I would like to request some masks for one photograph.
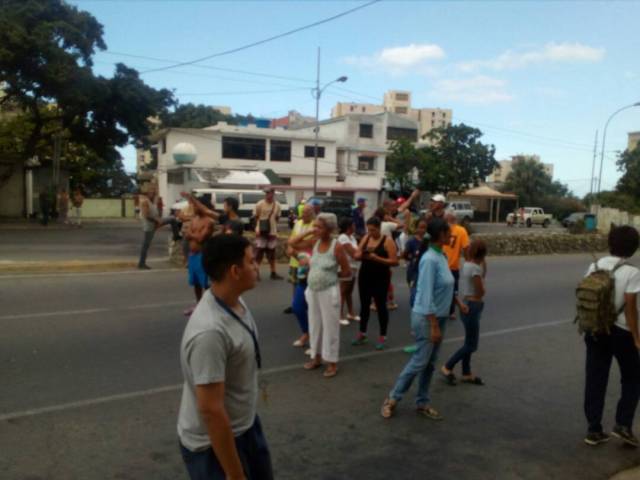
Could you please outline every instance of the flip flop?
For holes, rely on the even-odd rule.
[[[460,381],[463,383],[481,386],[484,386],[485,384],[481,378],[479,377],[475,377],[471,379],[464,379],[464,378]]]
[[[322,363],[319,363],[314,361],[310,361],[310,362],[305,363],[303,367],[306,370],[314,370],[320,368],[322,365]]]
[[[336,376],[338,372],[337,368],[333,370],[328,370],[328,369],[323,372],[323,377],[326,378],[331,378]]]

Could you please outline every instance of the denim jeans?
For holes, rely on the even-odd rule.
[[[459,350],[453,354],[445,365],[448,370],[453,370],[455,366],[458,362],[462,361],[462,373],[466,376],[471,375],[471,366],[470,362],[472,353],[477,350],[479,341],[479,324],[484,306],[484,302],[466,301],[465,303],[469,309],[468,314],[461,314],[461,319],[463,323],[465,331],[465,338],[463,346]]]
[[[266,440],[264,436],[259,418],[257,415],[253,426],[243,434],[235,438],[236,447],[242,464],[246,480],[273,480],[273,475],[270,454]],[[226,476],[211,447],[206,450],[198,452],[193,452],[180,445],[182,456],[191,480],[224,480]]]
[[[144,234],[142,247],[138,264],[139,267],[142,267],[146,265],[147,254],[150,247],[155,234],[155,229],[150,231],[144,231],[143,234]]]
[[[303,334],[309,334],[308,313],[308,308],[305,296],[305,291],[307,287],[306,282],[300,283],[300,282],[296,284],[292,303],[292,309],[295,315],[301,330]]]
[[[428,406],[430,402],[429,392],[429,388],[440,348],[441,343],[435,344],[431,342],[431,333],[430,322],[425,316],[411,312],[411,324],[415,339],[417,349],[408,362],[399,376],[394,387],[388,396],[395,401],[400,401],[404,395],[409,389],[415,377],[418,376],[418,390],[416,398],[416,403],[418,407]],[[438,322],[443,338],[447,325],[448,317],[438,318]]]
[[[618,364],[621,376],[621,396],[617,405],[616,418],[616,424],[632,428],[634,415],[640,398],[640,356],[635,344],[631,333],[614,325],[609,335],[585,335],[586,351],[586,378],[584,408],[588,424],[589,432],[602,432],[602,419],[611,364],[614,356]]]

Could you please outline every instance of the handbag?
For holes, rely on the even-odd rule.
[[[276,207],[275,203],[274,203],[270,214],[268,218],[263,220],[259,220],[258,227],[258,232],[260,236],[268,237],[271,233],[271,219],[274,213],[275,213]]]

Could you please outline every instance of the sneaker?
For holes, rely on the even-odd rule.
[[[271,272],[270,279],[273,280],[283,280],[283,277],[279,275],[275,272]]]
[[[380,337],[378,341],[375,346],[375,349],[379,351],[384,350],[386,347],[386,337]]]
[[[339,323],[344,326],[348,326],[350,323],[348,319],[344,318],[342,319],[340,319]]]
[[[411,354],[415,353],[417,351],[417,347],[416,345],[412,345],[410,346],[404,347],[403,351],[405,352],[403,353]]]
[[[309,356],[311,356],[312,353],[310,348],[309,348],[305,350],[304,355]]]
[[[368,343],[368,339],[366,335],[359,335],[356,339],[352,341],[352,346],[360,346],[364,345]]]
[[[629,427],[618,425],[616,425],[613,429],[611,433],[614,437],[621,439],[626,444],[637,448],[640,444],[640,443],[633,433]]]
[[[608,442],[610,440],[610,436],[603,432],[589,432],[584,439],[584,443],[590,446],[596,446],[600,444]]]

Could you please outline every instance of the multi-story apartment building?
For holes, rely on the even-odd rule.
[[[363,114],[375,114],[387,112],[408,117],[418,123],[419,127],[419,137],[423,139],[432,129],[449,126],[452,122],[452,110],[448,109],[434,108],[412,108],[412,96],[411,91],[395,90],[385,92],[382,105],[363,103],[337,103],[332,110],[332,118],[348,115]]]
[[[314,126],[285,129],[230,126],[224,123],[203,129],[171,128],[158,131],[153,138],[155,144],[150,152],[139,151],[138,156],[157,166],[154,175],[166,204],[178,200],[181,191],[210,186],[209,179],[223,171],[257,171],[272,170],[285,182],[277,188],[285,191],[289,204],[295,204],[302,198],[313,194],[315,139]],[[416,141],[418,133],[417,123],[404,117],[387,113],[375,115],[350,115],[320,122],[318,146],[318,194],[344,196],[354,199],[360,197],[366,198],[373,209],[377,204],[384,184],[386,157],[390,141],[403,137]],[[180,143],[187,143],[193,146],[197,154],[195,163],[186,165],[175,161],[172,150]]]
[[[631,151],[637,148],[638,144],[640,141],[640,131],[637,131],[633,132],[629,132],[628,135],[628,144],[627,148],[630,152]]]
[[[549,163],[542,163],[539,154],[537,155],[528,155],[520,154],[512,156],[510,160],[503,160],[499,161],[499,167],[496,168],[493,173],[488,176],[486,180],[487,183],[493,185],[499,185],[505,183],[507,178],[513,169],[513,165],[521,161],[528,160],[532,160],[543,165],[544,170],[552,179],[554,172],[554,165]]]

